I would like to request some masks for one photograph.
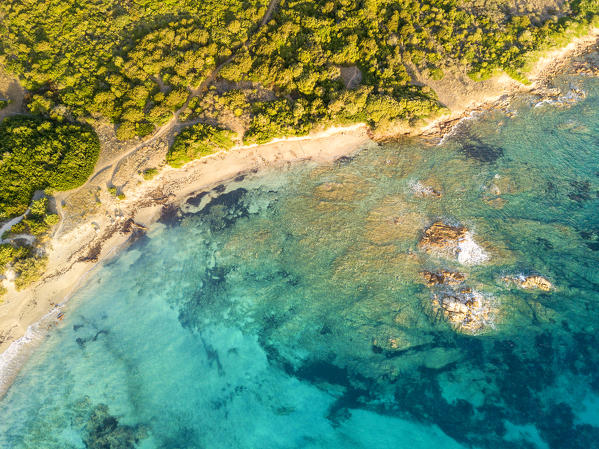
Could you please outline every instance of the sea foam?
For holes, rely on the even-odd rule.
[[[471,233],[467,231],[465,235],[458,243],[458,262],[464,265],[477,265],[483,263],[489,259],[489,255],[485,252],[483,248],[475,242]]]
[[[0,398],[4,395],[10,386],[21,367],[38,343],[46,336],[48,329],[47,322],[55,319],[60,312],[60,308],[55,308],[43,316],[41,320],[29,326],[22,337],[12,342],[4,352],[0,353]]]

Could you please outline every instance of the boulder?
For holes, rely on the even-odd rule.
[[[449,288],[433,296],[432,304],[434,313],[438,317],[439,315],[450,323],[453,328],[461,332],[472,334],[479,333],[489,327],[493,327],[495,318],[497,311],[493,303],[492,298],[475,291],[468,287],[463,287],[459,289]]]
[[[445,270],[442,270],[437,272],[425,271],[419,272],[425,281],[427,286],[431,287],[437,285],[458,285],[462,283],[465,279],[465,275],[461,273],[457,272],[453,272]]]
[[[529,275],[527,276],[522,275],[518,276],[508,276],[503,278],[504,282],[512,283],[523,289],[536,289],[541,290],[546,292],[551,290],[554,288],[552,283],[544,277],[539,275]]]
[[[419,246],[428,251],[435,250],[445,253],[457,254],[459,241],[465,237],[468,230],[462,226],[453,226],[440,222],[436,222],[425,230],[421,240]]]

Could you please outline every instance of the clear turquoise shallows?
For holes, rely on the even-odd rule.
[[[33,353],[0,403],[0,447],[10,449],[118,449],[430,448],[599,448],[599,81],[585,78],[560,78],[563,97],[551,103],[530,95],[464,122],[441,143],[413,139],[381,145],[328,165],[301,164],[247,176],[192,199],[91,275],[65,308],[65,317]],[[426,228],[436,222],[465,227],[481,252],[470,260],[428,251],[419,243]],[[441,297],[475,291],[488,308],[479,327],[457,326],[437,305]],[[462,285],[428,285],[422,272],[463,274]],[[537,274],[552,283],[551,289],[521,288],[517,282]]]

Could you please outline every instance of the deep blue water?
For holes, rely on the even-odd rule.
[[[305,164],[251,176],[190,200],[175,217],[171,214],[93,275],[67,305],[65,317],[33,354],[0,404],[0,448],[209,448],[599,448],[599,81],[579,78],[560,81],[565,94],[572,83],[586,92],[586,97],[566,104],[536,104],[540,99],[527,96],[465,123],[441,144],[416,139],[386,144],[326,166]],[[425,285],[422,271],[457,271],[466,277],[460,291],[475,292],[485,309],[485,318],[479,327],[457,326],[434,307],[434,299],[458,292],[457,287]],[[484,257],[466,259],[427,251],[418,243],[427,227],[437,221],[466,227]],[[549,291],[522,289],[505,277],[541,275],[555,286]]]

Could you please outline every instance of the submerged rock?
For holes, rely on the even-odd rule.
[[[467,157],[482,163],[492,163],[504,155],[504,149],[484,142],[481,139],[471,136],[462,144],[461,152]]]
[[[504,282],[512,283],[523,289],[538,289],[544,291],[549,291],[553,289],[553,284],[549,280],[542,276],[538,275],[531,275],[527,276],[523,275],[517,276],[508,276],[503,278]]]
[[[88,421],[85,426],[86,436],[84,439],[85,446],[90,449],[134,449],[140,441],[148,436],[147,431],[144,426],[139,425],[133,426],[123,425],[119,423],[117,418],[109,414],[107,405],[100,404],[94,408]]]
[[[440,187],[433,181],[429,180],[425,182],[417,181],[410,183],[410,189],[416,197],[427,197],[440,198],[442,195]]]
[[[506,202],[506,200],[500,197],[496,197],[496,198],[487,199],[483,200],[492,207],[496,209],[501,209],[505,206]]]
[[[465,280],[465,275],[461,273],[457,272],[452,272],[445,270],[438,271],[440,272],[423,271],[420,273],[426,282],[427,286],[431,287],[437,285],[458,285]]]

